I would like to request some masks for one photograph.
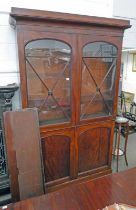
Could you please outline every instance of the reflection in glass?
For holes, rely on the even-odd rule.
[[[39,112],[40,124],[53,124],[70,121],[71,117],[71,107],[70,103],[71,83],[71,48],[66,44],[62,42],[54,40],[48,39],[44,39],[42,40],[38,40],[32,41],[26,45],[25,50],[26,67],[27,79],[28,103],[28,107],[37,107]]]
[[[113,109],[114,90],[115,82],[116,65],[117,53],[117,49],[115,46],[105,42],[93,42],[95,43],[90,43],[86,45],[83,49],[82,64],[82,75],[81,96],[81,106],[80,119],[84,119],[91,118],[95,117],[108,116],[112,115]]]

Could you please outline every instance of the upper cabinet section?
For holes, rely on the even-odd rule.
[[[115,81],[116,72],[117,58],[117,47],[111,44],[104,42],[92,42],[94,43],[90,43],[86,44],[83,48],[82,57],[82,72],[81,93],[81,110],[80,119],[86,119],[90,118],[107,116],[111,116],[113,112]]]
[[[124,29],[130,27],[129,21],[116,19],[104,18],[54,12],[26,9],[12,8],[10,23],[16,25],[19,61],[21,87],[22,103],[22,107],[37,107],[39,112],[40,126],[41,124],[43,130],[45,125],[47,129],[59,128],[72,127],[86,123],[86,124],[96,120],[97,121],[110,120],[115,118],[116,114],[118,90],[118,85],[120,73],[121,53],[122,41]]]
[[[51,124],[62,123],[71,121],[71,56],[72,52],[70,47],[66,43],[52,39],[44,39],[40,40],[30,41],[25,47],[26,74],[27,82],[28,107],[37,107],[39,112],[40,124]]]

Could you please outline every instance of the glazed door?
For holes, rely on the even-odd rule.
[[[79,114],[78,122],[85,121],[83,120],[102,119],[107,118],[111,119],[114,115],[115,97],[115,91],[117,84],[118,78],[116,82],[117,70],[117,61],[118,51],[116,46],[117,40],[112,43],[108,42],[107,37],[98,37],[92,38],[84,36],[79,38],[80,54],[80,78],[79,80],[81,85],[80,88],[79,98],[80,104],[78,108]],[[101,38],[102,41],[97,41]]]
[[[39,113],[40,125],[54,125],[67,123],[70,124],[74,123],[75,119],[74,96],[74,92],[72,92],[73,84],[73,79],[74,75],[73,70],[75,63],[74,53],[74,49],[75,37],[70,35],[66,35],[57,33],[41,32],[26,32],[24,36],[25,44],[24,52],[25,70],[21,67],[21,71],[26,71],[21,74],[26,76],[25,79],[23,78],[21,83],[23,95],[23,107],[37,107]]]

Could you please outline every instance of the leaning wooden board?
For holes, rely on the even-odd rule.
[[[43,194],[44,193],[42,168],[41,147],[40,141],[39,126],[37,109],[33,108],[34,109],[26,109],[19,111],[9,111],[4,113],[4,122],[6,142],[8,162],[10,180],[11,184],[11,189],[12,197],[13,201],[21,200],[30,197]]]

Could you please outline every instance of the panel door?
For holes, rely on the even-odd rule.
[[[25,31],[24,35],[20,36],[25,43],[24,49],[20,48],[21,51],[24,56],[24,65],[22,61],[22,57],[20,57],[21,81],[22,99],[23,103],[23,107],[37,107],[39,113],[40,125],[51,125],[69,123],[73,123],[75,118],[74,98],[74,94],[72,90],[73,86],[73,79],[74,75],[73,70],[75,63],[74,53],[74,49],[75,37],[71,35],[62,34],[56,33],[45,32],[39,31],[40,32],[32,31]]]
[[[102,123],[97,123],[93,125],[89,125],[79,126],[77,129],[77,135],[78,155],[78,164],[77,162],[78,168],[78,175],[85,173],[89,171],[93,171],[102,167],[106,168],[110,166],[111,160],[111,154],[113,139],[113,133],[114,123],[112,122],[100,122]]]
[[[67,180],[73,179],[75,175],[75,169],[74,171],[75,165],[75,146],[74,129],[70,128],[72,129],[59,130],[46,132],[47,133],[42,133],[42,144],[43,158],[43,162],[45,174],[45,181],[47,186],[50,186],[50,183],[54,185],[56,185],[62,183]]]
[[[77,105],[77,109],[79,114],[78,117],[79,117],[77,121],[91,120],[96,119],[111,118],[115,115],[115,111],[117,95],[118,85],[119,73],[119,69],[120,59],[118,60],[120,48],[119,38],[110,37],[109,41],[108,38],[103,36],[92,37],[86,36],[80,36],[79,39],[80,63],[79,73],[80,77],[79,82],[80,80],[80,90],[79,97],[80,105]]]

